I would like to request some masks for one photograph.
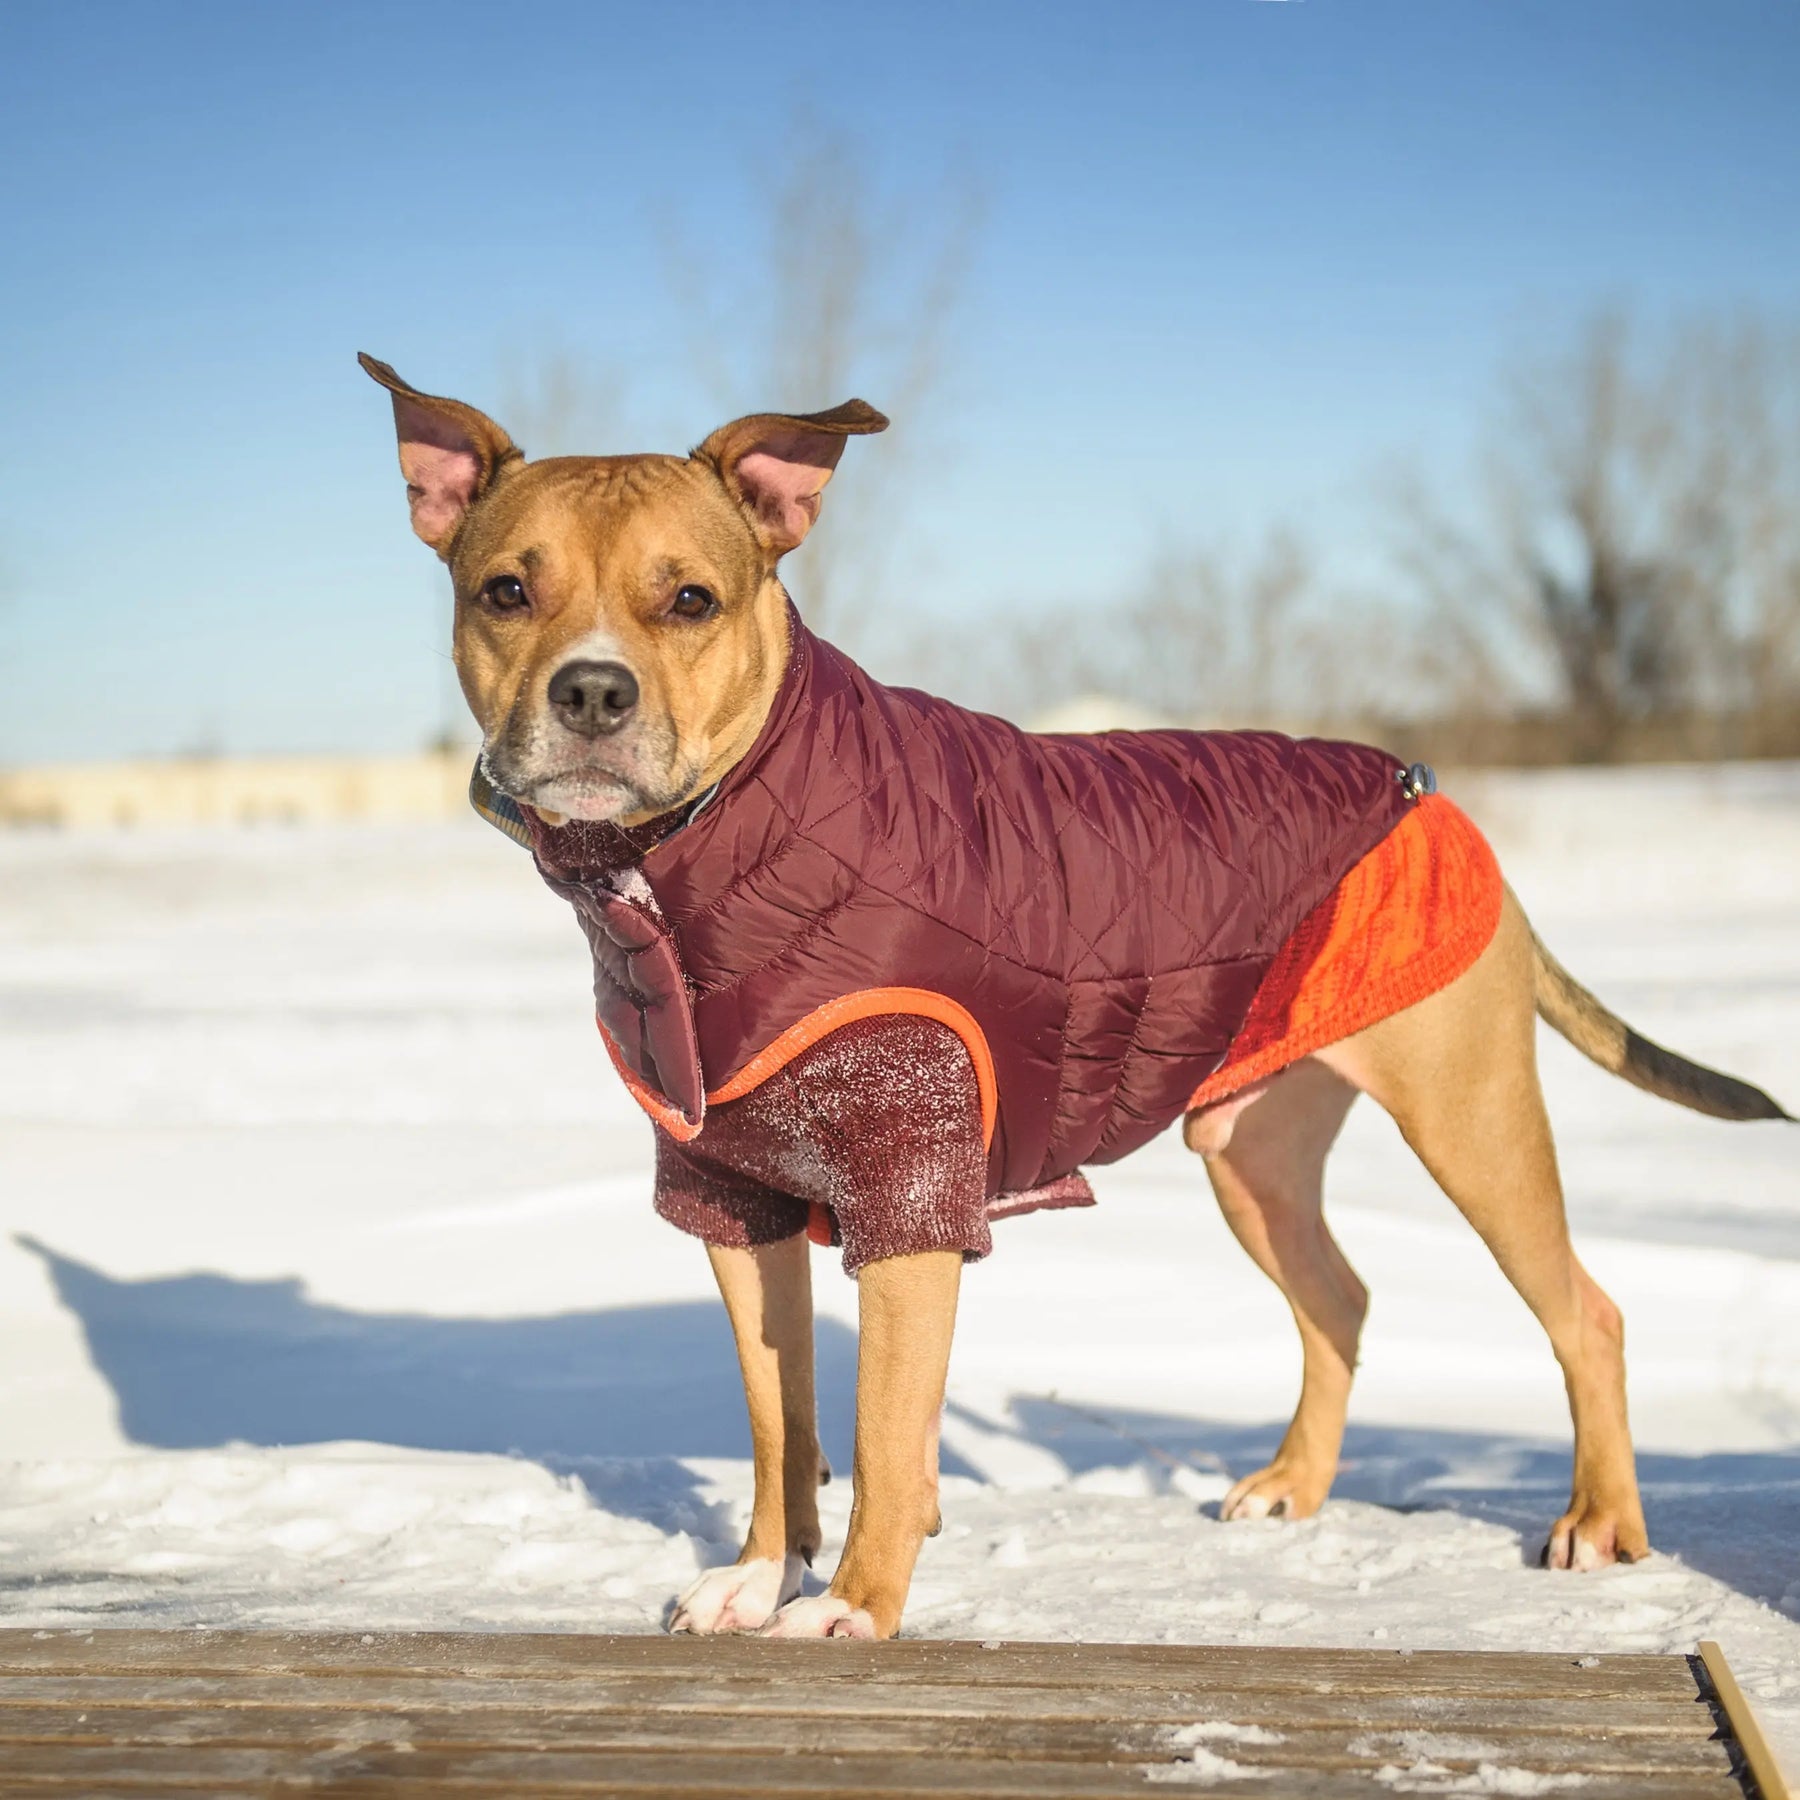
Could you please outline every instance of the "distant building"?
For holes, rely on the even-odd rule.
[[[1125,696],[1096,691],[1067,698],[1031,716],[1025,723],[1030,730],[1049,733],[1091,733],[1111,730],[1200,729],[1257,729],[1299,734],[1311,728],[1306,722],[1271,714],[1243,715],[1215,713],[1178,719]]]
[[[463,815],[474,746],[457,746],[408,756],[243,758],[206,756],[0,769],[0,828],[30,826],[57,828],[152,827],[318,822],[436,820]],[[1125,697],[1092,692],[1063,702],[1028,721],[1033,731],[1068,732],[1162,728],[1178,722]]]
[[[1118,729],[1156,729],[1173,725],[1176,721],[1126,697],[1100,692],[1092,692],[1062,700],[1025,721],[1029,730],[1051,733],[1088,733]]]
[[[473,750],[459,749],[392,757],[179,758],[0,770],[0,825],[78,828],[443,819],[464,811]]]

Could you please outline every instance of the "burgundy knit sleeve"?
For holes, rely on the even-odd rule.
[[[807,1228],[808,1205],[752,1178],[691,1154],[661,1129],[656,1130],[655,1210],[664,1220],[712,1245],[742,1248],[783,1241]]]
[[[683,1147],[658,1130],[657,1210],[665,1219],[711,1242],[741,1246],[776,1241],[806,1227],[810,1201],[827,1208],[848,1274],[875,1260],[933,1250],[958,1250],[970,1261],[988,1254],[987,1160],[976,1081],[967,1049],[951,1029],[921,1016],[891,1015],[848,1023],[805,1051],[748,1095],[710,1109],[700,1138]]]

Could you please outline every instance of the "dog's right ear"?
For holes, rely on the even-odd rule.
[[[406,484],[413,527],[418,536],[444,558],[466,511],[506,466],[523,456],[500,426],[476,409],[456,400],[425,395],[404,382],[390,366],[360,352],[359,365],[391,394],[400,462]]]
[[[822,491],[841,457],[848,437],[885,431],[889,419],[863,400],[853,399],[825,412],[799,415],[763,414],[744,417],[716,430],[692,454],[713,468],[747,515],[756,538],[774,560],[798,546],[819,516]]]

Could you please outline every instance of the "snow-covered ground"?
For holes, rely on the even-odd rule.
[[[733,1555],[750,1491],[736,1366],[701,1251],[649,1213],[650,1128],[617,1088],[594,1034],[580,934],[520,852],[476,820],[438,829],[0,838],[0,1621],[27,1625],[179,1623],[650,1630],[696,1568]],[[1800,1128],[1723,1126],[1647,1100],[1546,1042],[1545,1065],[1582,1253],[1627,1315],[1634,1414],[1656,1558],[1632,1568],[1554,1576],[1532,1564],[1567,1490],[1568,1420],[1548,1347],[1491,1262],[1371,1109],[1360,1109],[1334,1159],[1332,1217],[1375,1298],[1338,1495],[1313,1522],[1219,1525],[1214,1502],[1275,1443],[1297,1390],[1298,1346],[1283,1305],[1230,1239],[1177,1137],[1095,1177],[1101,1208],[999,1226],[995,1255],[966,1278],[946,1430],[946,1531],[922,1555],[907,1629],[949,1636],[1660,1650],[1720,1637],[1800,1766]],[[1643,1030],[1800,1100],[1800,767],[1474,777],[1451,788],[1492,831],[1514,883],[1557,953]],[[856,1290],[821,1253],[820,1389],[828,1452],[848,1467]],[[843,1482],[825,1492],[828,1537],[846,1523]]]

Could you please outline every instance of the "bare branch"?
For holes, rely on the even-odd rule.
[[[1610,310],[1591,317],[1566,350],[1530,360],[1511,371],[1488,465],[1482,518],[1472,530],[1447,527],[1436,505],[1416,495],[1402,510],[1397,567],[1417,595],[1434,604],[1457,603],[1517,702],[1534,686],[1534,657],[1569,716],[1577,754],[1613,756],[1651,720],[1764,714],[1800,693],[1793,569],[1800,560],[1800,461],[1774,422],[1800,405],[1795,359],[1773,355],[1766,332],[1751,324],[1692,323],[1649,352],[1638,351],[1623,315]]]
[[[793,575],[796,594],[813,625],[858,637],[880,620],[894,547],[899,543],[931,430],[930,410],[946,379],[950,330],[966,283],[983,209],[967,177],[948,172],[938,188],[921,194],[883,191],[863,139],[800,108],[773,155],[781,176],[767,199],[762,262],[722,305],[678,225],[664,226],[670,294],[685,319],[694,360],[725,411],[821,409],[859,392],[896,418],[896,432],[862,449],[853,479],[840,482]]]
[[[624,381],[617,371],[590,361],[565,348],[557,348],[536,359],[514,362],[502,372],[500,417],[506,420],[510,434],[534,457],[597,452],[624,446],[619,434],[623,409]]]

